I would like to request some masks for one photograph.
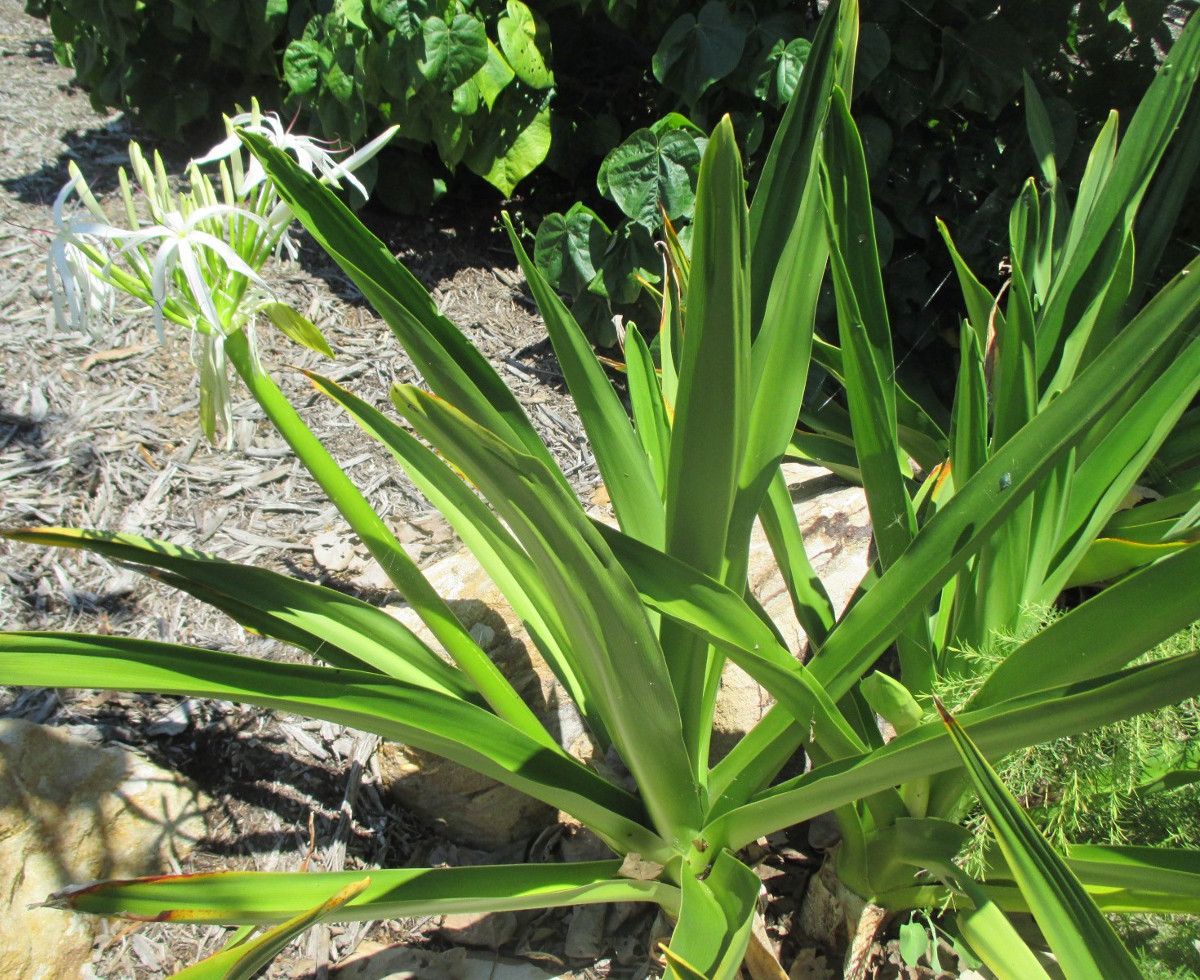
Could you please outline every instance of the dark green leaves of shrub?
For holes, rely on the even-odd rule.
[[[660,133],[650,127],[637,131],[607,156],[600,172],[601,190],[609,195],[630,219],[652,229],[660,226],[660,207],[672,220],[690,212],[694,204],[695,183],[701,155],[695,138],[683,129],[669,129]]]
[[[785,105],[794,93],[806,62],[811,44],[807,39],[798,37],[790,40],[784,37],[779,37],[760,53],[753,70],[753,92],[755,96],[777,107]]]
[[[565,214],[557,213],[547,216],[537,230],[534,255],[535,263],[547,278],[565,292],[575,293],[584,288],[595,278],[608,240],[609,230],[595,213],[581,203],[577,203]]]
[[[431,11],[432,5],[426,0],[371,0],[371,10],[381,23],[394,30],[405,40],[414,40],[422,35],[424,23]]]
[[[554,77],[548,65],[551,48],[549,30],[545,22],[519,0],[509,0],[505,15],[500,18],[497,27],[501,50],[519,79],[532,88],[540,90],[550,88],[554,82]]]
[[[300,40],[291,42],[286,50],[283,59],[283,68],[284,80],[294,94],[302,96],[311,93],[317,86],[320,68],[320,47],[314,42]]]
[[[681,92],[686,102],[693,106],[712,84],[733,72],[740,60],[748,32],[735,18],[726,4],[716,0],[710,0],[700,11],[698,16],[687,13],[679,17],[665,33],[652,61],[654,75],[659,81]]]

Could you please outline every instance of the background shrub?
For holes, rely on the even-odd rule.
[[[29,12],[50,18],[59,58],[71,64],[95,103],[130,110],[152,131],[171,136],[255,96],[300,115],[309,132],[355,142],[393,122],[403,127],[390,165],[381,166],[376,198],[402,212],[422,211],[449,189],[470,192],[454,175],[477,173],[506,197],[536,169],[543,175],[525,209],[530,225],[539,224],[536,258],[553,286],[572,297],[577,315],[601,344],[615,341],[614,313],[654,326],[653,305],[643,290],[662,272],[654,244],[665,211],[686,241],[702,137],[725,111],[733,116],[751,180],[801,72],[823,3],[780,0],[353,0],[183,0],[149,5],[133,0],[29,0]],[[935,216],[947,221],[969,266],[994,271],[1003,257],[1001,229],[1023,178],[1035,171],[1021,104],[1024,71],[1037,79],[1054,123],[1056,154],[1068,184],[1082,169],[1091,134],[1110,109],[1128,110],[1143,91],[1184,10],[1163,0],[864,0],[854,109],[866,143],[880,242],[892,289],[893,325],[902,350],[930,349],[935,362],[950,350],[937,337],[957,338],[955,314],[938,300],[952,270],[935,228]]]

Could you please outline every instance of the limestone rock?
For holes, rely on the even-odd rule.
[[[335,972],[336,980],[568,980],[568,975],[547,971],[527,961],[464,949],[460,947],[441,952],[411,948],[401,945],[386,946],[369,941],[360,945],[355,955],[345,961]]]
[[[98,748],[48,727],[14,719],[0,719],[0,938],[0,976],[39,980],[78,977],[90,958],[98,919],[46,908],[30,908],[66,886],[110,877],[128,877],[167,871],[169,856],[182,857],[205,832],[201,798],[185,780],[119,748]]]
[[[532,833],[555,818],[552,810],[465,768],[406,747],[385,743],[378,755],[385,788],[407,808],[440,825],[450,839],[479,848],[495,848]],[[562,744],[585,761],[593,757],[593,748],[572,702],[565,694],[502,595],[471,555],[462,551],[443,559],[424,571],[428,579]],[[848,486],[821,468],[791,464],[785,469],[810,561],[824,583],[838,613],[842,613],[866,571],[872,529],[862,488]],[[738,667],[728,664],[724,674],[715,717],[714,756],[720,756],[762,717],[772,699]],[[799,654],[806,643],[763,531],[756,526],[752,541],[748,576],[752,590],[778,625],[793,652]],[[436,643],[410,607],[400,606],[387,609],[435,648]]]
[[[872,531],[863,488],[846,485],[822,468],[790,463],[784,467],[809,560],[827,590],[836,613],[841,616],[867,570]],[[721,756],[762,717],[773,701],[751,677],[733,663],[726,663],[715,712],[713,741],[714,759]],[[748,580],[751,590],[779,628],[791,651],[798,656],[805,650],[807,639],[795,616],[788,593],[762,528],[756,524],[751,539]]]
[[[465,767],[411,747],[385,742],[378,754],[383,785],[400,803],[456,842],[489,851],[518,838],[529,836],[556,819],[556,810]],[[583,734],[583,726],[571,700],[562,695],[559,684],[498,589],[469,553],[460,552],[444,558],[425,570],[426,577],[521,695],[562,743],[569,745]],[[411,608],[387,609],[436,649],[437,643]]]

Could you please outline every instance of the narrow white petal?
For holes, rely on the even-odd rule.
[[[195,300],[214,331],[220,332],[223,327],[216,310],[211,289],[196,261],[190,242],[181,240],[178,249],[178,259]]]
[[[256,282],[266,285],[257,272],[250,266],[225,242],[206,232],[194,231],[187,236],[187,242],[201,244],[208,248],[222,258],[229,267]]]

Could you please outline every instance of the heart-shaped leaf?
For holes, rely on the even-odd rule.
[[[670,130],[659,135],[649,128],[637,131],[607,156],[602,167],[608,194],[631,220],[648,228],[657,228],[661,221],[660,207],[672,220],[692,212],[700,153],[694,137],[681,130]]]
[[[717,0],[710,0],[695,17],[689,13],[681,16],[668,28],[652,60],[653,72],[658,81],[679,91],[688,104],[694,105],[713,83],[733,72],[741,58],[747,35],[746,29],[737,22],[727,5]]]
[[[371,0],[370,6],[373,14],[385,25],[393,29],[406,40],[411,40],[421,36],[424,22],[431,12],[431,3],[427,0]]]
[[[536,236],[534,257],[537,266],[554,288],[566,293],[574,294],[587,285],[596,275],[610,232],[598,215],[581,203],[576,203],[566,214],[554,213],[546,216],[539,227]]]
[[[488,60],[488,44],[484,23],[466,14],[459,14],[449,23],[439,17],[431,17],[424,22],[423,29],[426,57],[420,66],[421,73],[444,92],[451,92],[481,69]]]
[[[536,16],[522,0],[508,0],[506,14],[499,19],[497,26],[501,50],[518,77],[527,85],[538,90],[547,89],[554,84],[554,76],[548,65],[551,52],[549,29],[544,20]]]

